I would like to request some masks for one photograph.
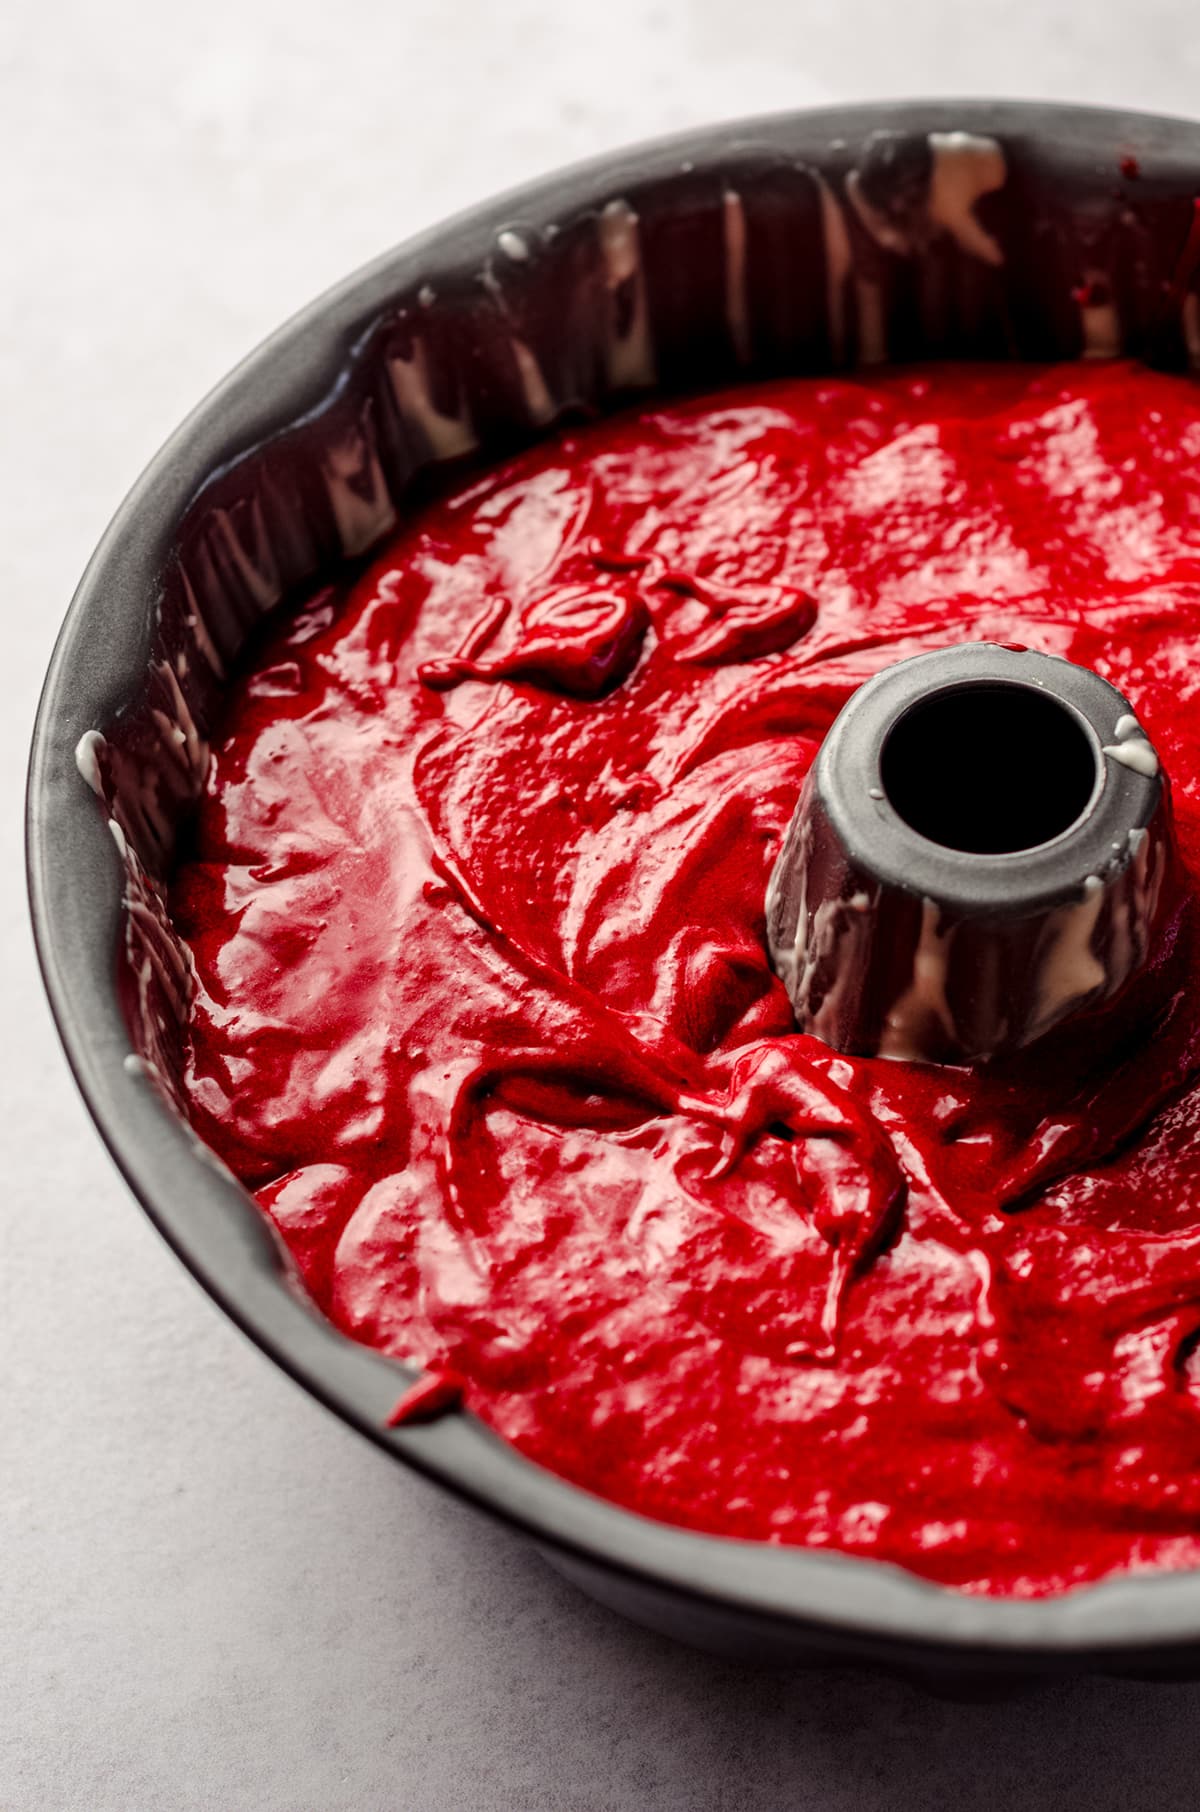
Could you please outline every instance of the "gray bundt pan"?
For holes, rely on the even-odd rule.
[[[53,657],[34,734],[28,801],[28,860],[33,919],[47,990],[74,1073],[105,1142],[146,1212],[210,1295],[257,1344],[330,1409],[401,1460],[527,1532],[567,1574],[611,1606],[655,1628],[740,1658],[796,1662],[864,1660],[928,1679],[963,1683],[1074,1669],[1177,1677],[1200,1672],[1200,1572],[1119,1580],[1036,1603],[957,1595],[880,1562],[699,1536],[627,1513],[540,1470],[463,1412],[391,1431],[384,1425],[406,1372],[341,1335],[310,1308],[272,1231],[239,1184],[199,1143],[175,1106],[184,969],[157,888],[197,790],[226,675],[253,625],[374,545],[442,471],[499,455],[546,432],[559,417],[760,376],[934,357],[1058,359],[1126,353],[1181,372],[1200,364],[1200,298],[1189,266],[1200,168],[1200,125],[1071,107],[962,102],[828,110],[725,125],[612,155],[495,200],[402,246],[322,298],[251,355],[179,428],[124,501],[81,582]]]

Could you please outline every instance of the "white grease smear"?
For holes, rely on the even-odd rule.
[[[900,255],[909,255],[913,249],[909,236],[872,205],[863,192],[860,173],[856,170],[847,177],[846,188],[848,196],[861,222],[874,239],[886,249]]]
[[[881,285],[859,276],[855,284],[858,307],[858,354],[860,363],[866,366],[883,364],[887,357],[886,330]]]
[[[832,355],[836,363],[843,358],[845,349],[845,287],[852,268],[853,258],[849,232],[840,206],[825,180],[814,173],[819,195],[826,266],[828,324]]]
[[[888,1012],[879,1048],[879,1056],[895,1060],[916,1061],[927,1059],[929,1050],[928,1028],[931,1018],[939,1023],[952,1043],[957,1043],[957,1033],[946,995],[947,968],[954,927],[940,928],[941,910],[935,901],[927,899],[923,902],[921,931],[914,954],[911,984]]]
[[[249,513],[251,534],[253,538],[253,552],[248,552],[237,534],[229,512],[222,509],[213,510],[211,518],[212,532],[219,540],[256,607],[264,613],[274,607],[282,594],[282,585],[259,499],[253,499]]]
[[[1084,284],[1085,298],[1079,303],[1083,344],[1083,358],[1089,360],[1106,360],[1116,358],[1121,350],[1121,331],[1118,313],[1113,300],[1094,301],[1089,298],[1096,292],[1108,295],[1107,281],[1101,272],[1090,270],[1085,273]]]
[[[225,675],[224,664],[213,642],[199,606],[194,588],[186,571],[181,566],[180,573],[189,608],[185,620],[196,646],[216,678],[224,680]]]
[[[640,250],[638,214],[625,200],[617,198],[607,203],[601,213],[598,226],[600,246],[610,298],[608,377],[614,389],[651,387],[655,380],[655,364],[651,345],[645,283]],[[616,292],[626,284],[632,284],[633,304],[628,326],[623,333],[616,330]]]
[[[1106,890],[1098,876],[1090,875],[1083,882],[1082,898],[1056,909],[1047,920],[1045,953],[1039,964],[1036,1014],[1030,1037],[1058,1022],[1072,1007],[1105,985],[1107,972],[1091,947]]]
[[[726,189],[723,198],[723,225],[725,268],[725,302],[727,322],[736,357],[742,365],[749,362],[752,352],[746,289],[746,229],[744,209],[740,195],[732,189]]]
[[[364,552],[395,525],[395,510],[373,442],[364,429],[355,427],[341,442],[327,447],[321,461],[327,489],[344,552],[352,557]]]
[[[1159,772],[1159,762],[1156,751],[1142,730],[1136,718],[1126,713],[1118,721],[1115,727],[1116,743],[1103,746],[1103,753],[1130,769],[1147,778],[1154,778]]]
[[[465,411],[461,416],[442,413],[433,403],[429,382],[428,357],[424,341],[418,337],[409,358],[393,354],[388,361],[389,376],[396,401],[402,415],[416,424],[427,438],[434,459],[442,461],[473,451],[479,442]]]
[[[964,251],[997,267],[1005,262],[1002,248],[975,217],[974,209],[980,198],[1003,187],[1007,173],[1003,149],[995,139],[961,132],[931,133],[928,140],[933,159],[929,195],[929,218],[950,234]]]
[[[80,738],[75,749],[75,762],[81,777],[97,797],[103,797],[103,789],[100,757],[107,745],[101,733],[95,730],[88,730]]]
[[[1158,756],[1147,738],[1138,738],[1122,744],[1104,746],[1103,752],[1128,768],[1148,778],[1155,778],[1159,770]]]
[[[165,682],[175,710],[174,725],[178,732],[175,742],[182,753],[186,770],[192,778],[194,791],[197,795],[207,776],[210,754],[208,742],[201,735],[174,671],[167,661],[158,663],[158,669]]]
[[[512,350],[521,384],[526,407],[532,422],[540,427],[546,424],[555,416],[556,409],[539,364],[532,350],[524,340],[514,336],[511,341]]]

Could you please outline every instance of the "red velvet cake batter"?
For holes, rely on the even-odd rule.
[[[962,639],[1023,643],[1092,666],[1126,693],[1172,775],[1180,846],[1190,874],[1200,865],[1200,391],[1186,381],[1115,364],[1047,369],[945,367],[883,378],[782,382],[625,417],[558,438],[428,507],[351,587],[325,589],[264,643],[234,691],[173,909],[197,968],[187,1089],[197,1129],[258,1195],[322,1309],[357,1340],[463,1379],[467,1405],[536,1462],[644,1514],[712,1532],[868,1554],[976,1592],[1045,1594],[1119,1569],[1200,1565],[1200,1086],[1195,976],[1136,1045],[1112,1056],[977,1071],[848,1058],[798,1034],[764,948],[765,883],[819,741],[856,685],[897,658]]]

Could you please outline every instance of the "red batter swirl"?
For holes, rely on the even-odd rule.
[[[1123,1568],[1200,1565],[1200,1089],[1200,1017],[1186,989],[1139,1047],[1099,1071],[980,1073],[845,1058],[800,1035],[764,951],[764,886],[805,773],[832,718],[859,683],[896,658],[960,639],[1025,643],[1094,667],[1128,695],[1173,776],[1181,852],[1192,874],[1200,861],[1200,394],[1188,383],[1121,365],[1044,370],[947,368],[889,378],[779,383],[609,422],[554,441],[428,508],[351,589],[326,589],[267,643],[234,692],[174,910],[198,971],[187,1088],[198,1129],[249,1185],[282,1232],[317,1303],[351,1336],[465,1378],[468,1405],[535,1461],[645,1514],[717,1533],[868,1553],[973,1591],[1040,1595]]]

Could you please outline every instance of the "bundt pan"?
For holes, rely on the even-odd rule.
[[[1176,371],[1200,366],[1200,281],[1193,277],[1200,124],[1102,110],[966,102],[826,110],[722,126],[609,156],[501,198],[411,241],[322,298],[249,357],[176,433],[127,497],[82,579],[53,658],[34,735],[28,803],[28,862],[34,926],[48,993],[74,1073],[105,1141],[149,1217],[224,1311],[308,1391],[394,1456],[526,1531],[569,1576],[619,1611],[679,1638],[748,1660],[866,1662],[958,1684],[1077,1670],[1174,1677],[1200,1674],[1200,1572],[1121,1579],[1033,1603],[966,1596],[873,1561],[702,1536],[640,1518],[555,1479],[462,1412],[389,1430],[385,1422],[410,1374],[341,1335],[311,1308],[265,1218],[182,1118],[176,1081],[187,970],[161,904],[176,833],[195,801],[226,678],[248,633],[324,575],[362,558],[443,472],[512,450],[566,417],[754,377],[941,356],[1039,360],[1127,354]]]

